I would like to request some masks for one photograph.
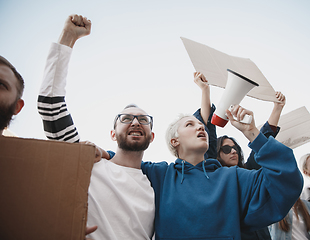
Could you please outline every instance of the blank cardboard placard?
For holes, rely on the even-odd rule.
[[[310,115],[308,111],[305,106],[303,106],[288,113],[281,116],[278,124],[281,128],[276,138],[277,140],[281,142],[285,145],[293,149],[306,143],[310,141]]]
[[[1,228],[0,235],[0,239],[13,240],[19,239],[70,240],[82,240],[85,236],[85,230],[87,218],[87,205],[88,195],[87,195],[94,158],[94,147],[89,145],[68,143],[44,140],[26,139],[11,137],[0,137],[0,189],[1,193],[0,202],[0,222]]]
[[[265,77],[256,65],[250,59],[238,57],[231,56],[215,49],[182,37],[181,38],[189,56],[196,71],[204,74],[210,84],[216,86],[220,87],[225,88],[228,74],[226,69],[230,69],[246,77],[259,84],[259,86],[252,89],[247,95],[251,97],[266,101],[271,101],[276,102],[275,92],[273,88]]]

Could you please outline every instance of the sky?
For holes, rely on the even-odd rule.
[[[258,67],[276,91],[281,91],[287,97],[287,102],[282,113],[284,114],[303,106],[310,110],[309,93],[310,45],[309,16],[310,4],[309,0],[265,0],[255,1],[229,0],[225,1],[197,0],[158,0],[154,1],[140,0],[90,0],[86,1],[5,0],[0,0],[0,19],[1,25],[0,54],[12,62],[25,79],[24,108],[9,127],[18,137],[45,139],[41,120],[36,108],[37,97],[41,83],[46,59],[51,43],[57,42],[65,21],[70,14],[79,14],[85,16],[92,21],[92,31],[90,35],[77,41],[74,47],[69,67],[66,101],[82,140],[89,140],[107,150],[116,150],[116,143],[111,140],[110,133],[114,117],[129,103],[134,103],[154,117],[155,140],[145,153],[144,160],[173,162],[175,158],[168,150],[165,140],[165,132],[168,125],[181,113],[193,113],[200,107],[201,90],[193,81],[194,68],[180,38],[184,37],[209,46],[232,56],[250,58]],[[257,127],[268,119],[273,107],[273,103],[245,97],[241,103],[242,106],[253,111]],[[247,157],[249,153],[248,142],[242,134],[228,123],[224,128],[217,128],[218,137],[224,134],[237,138]],[[211,85],[211,101],[217,106],[223,93],[223,89]],[[310,151],[310,142],[293,150],[297,159]]]

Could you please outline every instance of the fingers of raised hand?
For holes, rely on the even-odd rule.
[[[246,115],[253,115],[253,112],[242,107],[238,105],[235,105],[231,110],[232,115],[236,117],[238,121],[241,121],[245,116]]]
[[[276,92],[276,97],[279,101],[284,102],[286,100],[285,95],[280,92]]]
[[[207,79],[205,77],[202,73],[198,72],[195,72],[194,75],[194,80],[196,83],[201,82],[208,83]]]
[[[71,15],[71,19],[72,23],[73,23],[77,26],[81,27],[85,27],[84,19],[85,18],[81,15],[74,14],[76,15]]]

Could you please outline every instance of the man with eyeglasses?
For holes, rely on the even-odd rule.
[[[101,151],[107,159],[111,157],[111,161],[102,160],[94,166],[89,191],[89,205],[88,226],[96,224],[100,227],[91,237],[98,239],[151,239],[153,234],[154,212],[154,193],[147,178],[141,172],[141,163],[144,151],[154,138],[152,117],[134,104],[125,108],[115,119],[114,128],[111,132],[112,139],[118,142],[116,153]],[[69,141],[80,141],[71,117],[66,108],[64,97],[65,93],[64,89],[68,63],[70,58],[71,49],[77,39],[90,33],[90,21],[77,14],[68,18],[58,44],[53,45],[48,58],[45,76],[40,92],[38,103],[39,111],[43,119],[47,136],[57,139]],[[201,112],[194,115],[201,121],[198,115],[204,119],[209,119],[205,111],[209,112],[211,106],[201,108]],[[210,138],[209,144],[210,148],[217,145],[212,143]],[[202,77],[195,75],[195,79],[199,82]],[[144,169],[153,170],[146,163]],[[168,225],[167,230],[171,235],[171,229]],[[203,89],[203,94],[209,91],[207,86],[205,92]],[[207,102],[203,98],[202,106]],[[209,121],[205,121],[207,130]],[[157,224],[164,226],[156,220]],[[255,144],[258,149],[260,144]],[[302,179],[297,179],[299,184]],[[161,188],[161,183],[156,186]],[[175,175],[172,175],[172,183]],[[253,216],[251,220],[256,221]],[[209,137],[215,134],[208,134]]]
[[[134,128],[130,128],[130,130],[127,134],[127,131],[116,133],[115,131],[118,121],[124,125],[124,126],[129,125],[133,126],[135,123],[143,125],[149,125],[149,128],[152,129],[153,123],[153,117],[148,115],[142,110],[140,108],[140,115],[136,115],[125,113],[126,109],[131,113],[136,109],[133,108],[139,108],[135,105],[130,105],[124,108],[123,113],[117,115],[114,121],[114,131],[112,132],[112,136],[117,142],[120,149],[127,151],[143,151],[147,149],[151,141],[153,141],[154,135],[153,133],[149,134],[145,134],[145,133],[141,128],[141,130]],[[139,141],[142,137],[144,141]],[[132,141],[128,141],[130,137]],[[114,162],[114,159],[110,160]],[[140,168],[140,166],[137,167]]]
[[[128,105],[115,119],[114,128],[111,132],[111,138],[119,144],[114,156],[110,161],[106,160],[110,158],[109,154],[101,149],[101,157],[106,158],[95,164],[92,171],[88,202],[88,217],[87,226],[97,225],[98,229],[89,236],[94,239],[114,239],[151,239],[154,232],[154,216],[155,212],[154,199],[154,192],[147,177],[141,172],[141,163],[144,151],[154,139],[154,133],[152,132],[153,120],[145,111],[134,105]],[[77,15],[70,15],[66,21],[58,43],[53,43],[48,56],[43,80],[38,99],[38,110],[43,120],[45,134],[50,139],[71,142],[79,142],[80,138],[65,104],[65,88],[68,65],[73,47],[77,39],[90,34],[91,22],[84,17]]]
[[[154,192],[147,177],[141,172],[141,164],[144,151],[154,139],[153,126],[153,118],[144,111],[135,105],[128,105],[115,117],[114,128],[111,132],[112,140],[117,141],[118,146],[116,152],[107,152],[97,147],[97,154],[102,160],[94,165],[89,191],[88,226],[98,225],[98,229],[89,236],[95,239],[151,239],[154,231],[154,216],[155,212],[154,201]],[[79,142],[80,138],[71,116],[67,109],[65,101],[65,88],[68,65],[73,47],[77,39],[90,34],[91,22],[79,15],[71,15],[67,19],[58,43],[53,43],[49,52],[43,80],[38,99],[38,110],[43,122],[45,134],[49,139],[70,142]],[[205,158],[216,158],[216,134],[215,127],[210,121],[215,108],[210,102],[210,90],[206,80],[202,74],[194,73],[195,82],[202,90],[202,107],[193,114],[200,121],[205,120],[209,137],[210,147]]]

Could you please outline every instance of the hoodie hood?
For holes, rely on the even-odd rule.
[[[203,171],[207,179],[209,179],[207,172],[212,172],[221,167],[222,167],[220,163],[217,160],[213,159],[207,159],[194,166],[190,163],[189,163],[184,160],[178,158],[175,162],[174,167],[176,169],[180,172],[182,173],[181,183],[183,183],[184,177],[185,174],[190,171],[194,169],[197,169]]]

